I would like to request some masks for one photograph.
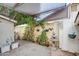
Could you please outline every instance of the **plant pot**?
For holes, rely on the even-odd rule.
[[[68,34],[69,38],[73,39],[77,36],[74,34],[69,34],[69,36]]]
[[[0,48],[0,53],[4,53],[8,51],[10,51],[10,45],[6,45],[1,47]]]

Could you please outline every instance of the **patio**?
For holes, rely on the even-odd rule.
[[[14,42],[7,43],[12,39],[9,36],[8,38],[10,38],[10,40],[7,39],[7,37],[5,39],[6,40],[3,39],[2,40],[1,42],[0,40],[1,44],[3,40],[6,41],[1,46],[1,48],[5,46],[5,48],[8,44],[9,45],[9,52],[7,52],[0,54],[2,56],[74,56],[78,55],[74,53],[79,53],[79,45],[78,47],[79,41],[79,35],[78,37],[79,33],[79,29],[78,31],[79,27],[78,28],[79,24],[79,19],[78,21],[79,15],[79,4],[72,4],[68,5],[64,3],[64,4],[38,4],[40,3],[36,4],[27,4],[23,3],[23,4],[18,3],[16,4],[0,4],[1,6],[1,15],[6,16],[4,17],[9,17],[11,19],[17,20],[15,21],[18,22],[13,25],[15,27],[12,31],[14,35],[12,37]],[[11,50],[10,49],[12,49],[12,44],[14,43],[15,45],[16,40],[17,40],[19,39],[20,44],[19,48]],[[25,28],[19,29],[21,28],[15,28],[19,26],[20,26],[24,27],[24,23],[26,25]],[[59,48],[53,47],[53,43],[55,44],[56,42],[56,46],[60,47]],[[49,7],[50,5],[54,6],[49,8],[45,7],[46,6],[48,6]],[[0,51],[4,50],[4,51],[8,49],[3,48],[5,49],[3,49]],[[6,36],[7,35],[2,35],[4,36],[3,37]],[[33,42],[37,42],[38,43],[33,43]],[[45,46],[49,46],[50,47],[47,47]],[[2,24],[1,26],[3,27]],[[5,31],[7,32],[6,29]],[[32,42],[29,41],[34,41]],[[65,52],[67,51],[68,51],[69,52]],[[73,53],[68,53],[71,52]],[[44,46],[42,46],[43,44]],[[62,51],[63,49],[64,51]],[[57,6],[59,7],[56,7]],[[1,32],[2,34],[2,31]],[[27,41],[24,41],[25,40]]]
[[[47,47],[39,45],[38,44],[27,41],[22,41],[24,40],[18,42],[20,42],[20,47],[16,49],[10,51],[2,54],[0,54],[2,56],[73,56],[73,54],[71,53],[66,52],[62,51],[59,49],[55,49],[55,47]]]

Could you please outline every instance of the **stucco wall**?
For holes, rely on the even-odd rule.
[[[79,53],[79,26],[75,26],[74,22],[77,12],[71,12],[70,17],[70,19],[63,19],[62,26],[63,24],[62,30],[61,28],[59,32],[61,33],[59,33],[60,37],[59,39],[60,43],[60,48],[63,50],[75,53],[75,52],[78,53]],[[68,37],[69,32],[70,33],[72,33],[75,32],[76,34],[77,35],[75,39],[72,39]]]
[[[8,41],[10,43],[14,41],[14,23],[8,21],[1,18],[0,19],[0,46],[8,44],[5,42]]]

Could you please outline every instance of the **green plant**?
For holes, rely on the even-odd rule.
[[[13,11],[15,10],[9,9],[9,17],[13,19],[16,18],[13,16],[16,16],[17,12]]]
[[[45,20],[38,20],[40,21],[36,21],[36,26],[41,26],[42,28],[46,27],[44,26],[45,24]]]
[[[4,7],[0,5],[0,14],[2,14],[2,12],[4,8]]]
[[[8,17],[15,19],[17,22],[16,26],[17,25],[21,25],[22,24],[29,23],[28,20],[29,19],[30,21],[32,17],[33,20],[33,17],[29,15],[24,15],[24,14],[13,11],[11,13],[10,11],[10,16]]]
[[[39,44],[44,45],[45,45],[46,40],[48,39],[46,35],[46,32],[44,31],[42,31],[41,36],[40,34],[37,38],[37,42],[39,42]]]
[[[26,15],[22,13],[16,11],[12,8],[10,9],[1,5],[0,6],[0,14],[4,15],[3,14],[3,13],[5,10],[6,8],[7,16],[8,17],[17,21],[17,24],[15,25],[19,25],[27,23],[27,19],[32,18],[34,18],[32,16],[28,15]],[[8,12],[7,13],[7,11],[8,11]],[[4,14],[5,16],[5,13]]]
[[[28,40],[34,41],[34,31],[36,26],[41,26],[43,29],[44,25],[44,21],[43,20],[39,21],[36,21],[33,17],[29,17],[28,15],[27,22],[27,23],[29,27],[29,29],[25,30],[26,34],[25,32],[24,37],[27,41]],[[27,32],[27,30],[28,30],[28,31]]]
[[[23,39],[26,40],[33,41],[34,37],[33,38],[33,33],[34,32],[30,31],[30,27],[26,27]]]

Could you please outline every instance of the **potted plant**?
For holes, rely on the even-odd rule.
[[[49,46],[49,42],[45,31],[42,31],[41,36],[40,34],[37,38],[37,41],[39,44]]]
[[[69,38],[74,39],[76,36],[75,31],[74,33],[68,34]]]

